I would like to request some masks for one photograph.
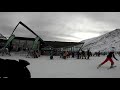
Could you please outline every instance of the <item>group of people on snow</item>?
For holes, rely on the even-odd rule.
[[[73,51],[61,51],[59,55],[60,55],[60,58],[66,59],[72,57],[70,58],[75,58],[76,57],[78,59],[90,59],[90,56],[92,56],[92,52],[91,54],[90,50],[86,51],[80,50],[82,51],[75,51],[77,52]]]
[[[97,56],[99,57],[104,54],[99,51],[94,53],[92,53],[89,49],[86,51],[82,50],[76,51],[78,52],[65,51],[61,51],[60,54],[60,58],[66,59],[71,57],[72,58],[76,57],[78,59],[90,59],[91,56]],[[104,64],[109,61],[111,62],[111,64],[110,68],[113,68],[114,67],[114,63],[113,58],[118,61],[120,61],[115,57],[115,53],[114,48],[116,47],[112,47],[112,50],[108,52],[107,51],[107,56],[105,60],[100,64],[99,64],[97,68],[99,68]],[[50,55],[50,59],[53,59],[53,54],[54,56],[53,52],[53,50]]]
[[[73,51],[61,51],[60,56],[60,58],[66,59],[67,58],[71,58],[69,57],[75,58],[76,57],[78,59],[90,59],[90,56],[92,56],[92,52],[88,49],[87,51],[81,50],[75,51],[77,52]]]

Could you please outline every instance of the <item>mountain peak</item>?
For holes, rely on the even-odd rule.
[[[98,37],[92,39],[86,40],[84,40],[85,44],[84,43],[83,49],[85,50],[89,48],[92,50],[90,51],[109,51],[110,47],[114,46],[116,49],[116,51],[119,51],[120,49],[120,29],[119,28],[112,31]]]

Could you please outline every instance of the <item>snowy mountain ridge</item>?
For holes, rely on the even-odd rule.
[[[120,51],[120,29],[116,29],[112,31],[98,37],[93,38],[81,41],[86,43],[83,45],[83,49],[85,50],[90,49],[90,50],[95,52],[96,51],[109,51],[111,47],[113,47],[114,46],[116,51]]]
[[[5,39],[7,38],[0,33],[0,39]]]

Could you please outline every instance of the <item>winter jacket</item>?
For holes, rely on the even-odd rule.
[[[109,55],[108,53],[107,58],[112,58],[112,57],[116,59],[117,60],[114,54],[114,52],[109,52]]]

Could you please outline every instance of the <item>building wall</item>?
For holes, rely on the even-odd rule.
[[[8,41],[6,40],[0,39],[0,50],[3,46],[4,48],[5,43]]]
[[[22,50],[29,49],[27,48],[31,49],[33,45],[34,41],[32,40],[24,40],[14,39],[11,44],[13,47],[12,51],[13,50],[14,51],[18,51],[18,49]],[[37,45],[38,50],[40,45],[40,40]]]

